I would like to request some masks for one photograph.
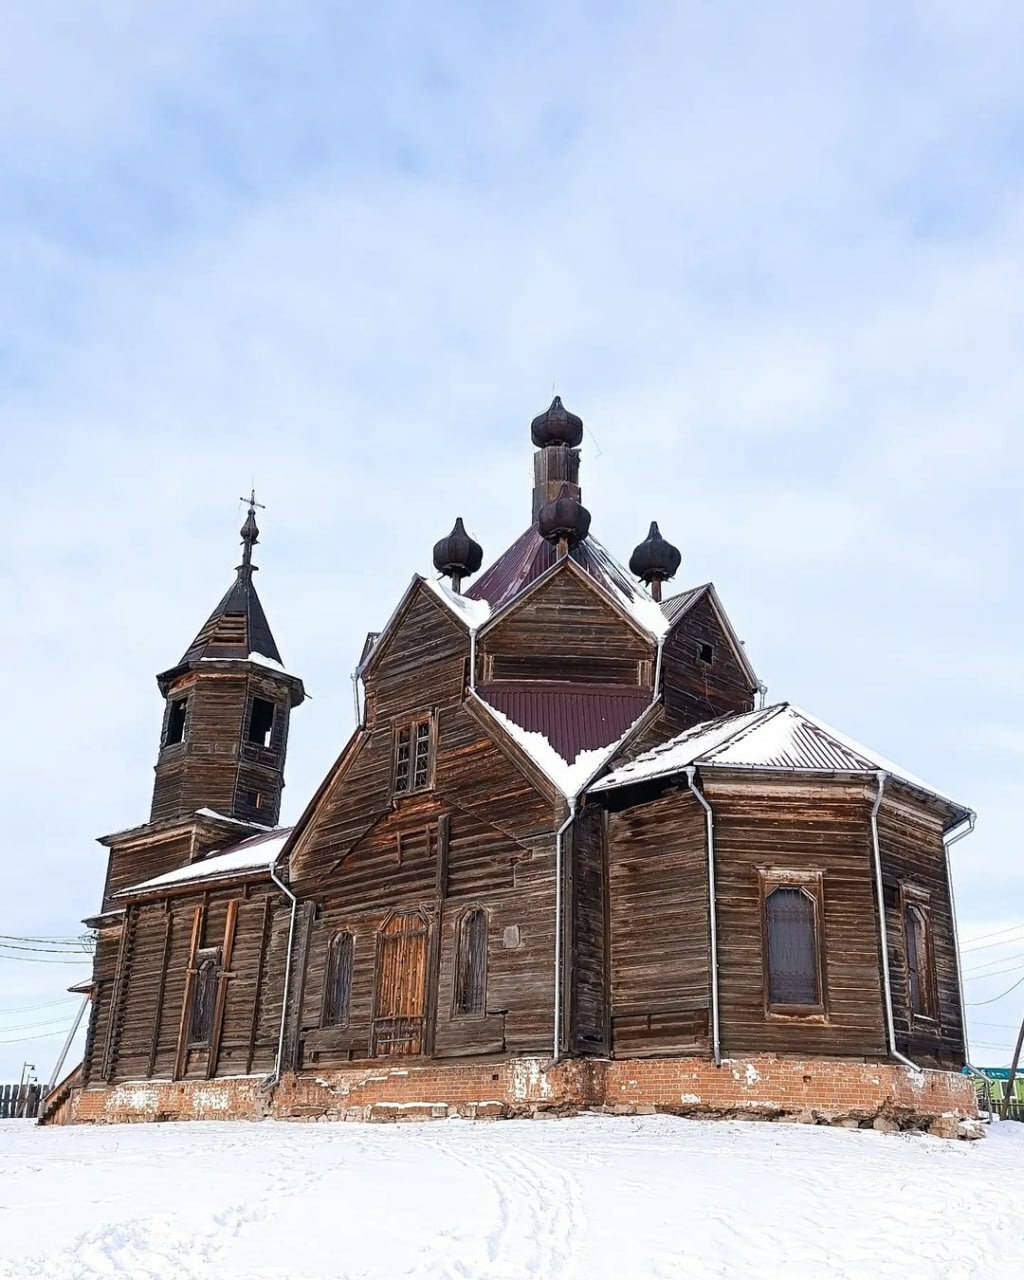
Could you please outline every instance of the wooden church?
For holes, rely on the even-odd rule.
[[[361,719],[293,829],[278,825],[291,714],[304,702],[303,682],[285,668],[254,586],[255,505],[247,513],[237,578],[178,662],[157,677],[165,704],[150,817],[138,826],[103,837],[109,856],[100,912],[86,922],[98,934],[84,1062],[50,1094],[44,1116],[55,1122],[271,1115],[343,1118],[516,1115],[599,1107],[916,1125],[973,1114],[947,847],[974,822],[971,811],[792,704],[759,705],[759,679],[711,583],[668,594],[681,557],[654,523],[625,568],[592,535],[579,481],[582,422],[556,399],[532,424],[535,473],[530,527],[478,577],[483,553],[459,521],[433,551],[438,577],[415,576],[381,631],[369,633],[358,668]]]

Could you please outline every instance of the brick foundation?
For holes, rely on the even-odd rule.
[[[958,1122],[976,1118],[975,1092],[970,1078],[943,1071],[916,1071],[901,1065],[830,1060],[756,1057],[725,1061],[720,1069],[704,1059],[567,1060],[549,1069],[545,1058],[528,1058],[407,1066],[390,1062],[313,1074],[287,1075],[272,1092],[256,1077],[180,1082],[144,1081],[74,1092],[60,1120],[97,1123],[197,1119],[409,1120],[463,1116],[472,1118],[526,1116],[600,1110],[622,1113],[664,1112],[896,1128],[926,1128],[952,1136],[967,1132]]]

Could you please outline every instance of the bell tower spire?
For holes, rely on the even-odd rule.
[[[241,533],[243,552],[236,578],[177,664],[156,677],[166,704],[155,776],[151,821],[184,818],[204,808],[243,822],[273,826],[279,818],[290,711],[305,699],[302,681],[286,671],[254,584],[252,554],[261,534],[256,522],[257,501],[253,489]]]

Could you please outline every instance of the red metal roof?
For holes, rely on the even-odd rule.
[[[651,703],[651,689],[631,685],[615,686],[549,682],[491,682],[478,687],[478,694],[499,712],[527,731],[542,733],[562,758],[571,764],[581,752],[606,747],[618,741]]]

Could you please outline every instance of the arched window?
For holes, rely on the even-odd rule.
[[[459,927],[456,960],[454,1012],[458,1015],[483,1014],[485,1007],[487,955],[487,918],[483,909],[473,909],[461,918]]]
[[[189,1026],[189,1042],[194,1045],[201,1045],[209,1043],[212,1032],[214,1013],[219,975],[219,963],[215,956],[199,957],[194,986]]]
[[[932,996],[933,986],[931,979],[931,946],[927,919],[922,911],[915,905],[906,905],[904,912],[904,921],[909,997],[912,1014],[921,1017],[934,1017],[934,1009]]]
[[[780,886],[766,895],[765,904],[769,1004],[789,1006],[819,1006],[821,1002],[815,901],[805,890],[796,887]]]
[[[348,1022],[354,952],[354,938],[350,932],[338,932],[329,944],[325,976],[322,1022],[323,1026],[345,1026]]]

